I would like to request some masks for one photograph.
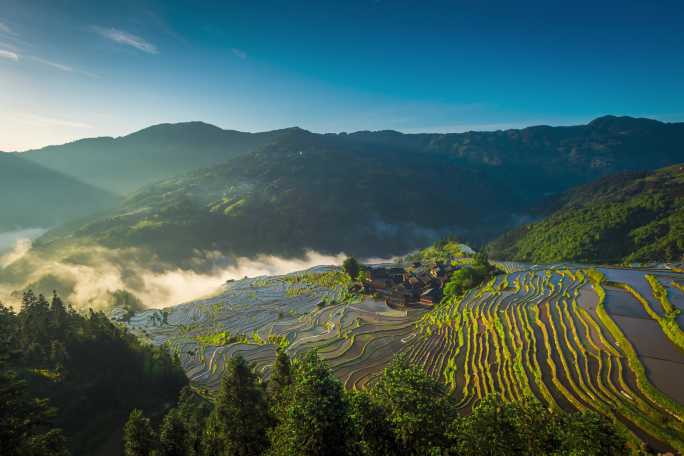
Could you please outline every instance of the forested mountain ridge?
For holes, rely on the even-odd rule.
[[[67,231],[68,237],[95,241],[110,247],[145,246],[173,262],[186,258],[198,249],[250,256],[260,253],[296,255],[308,248],[331,253],[343,251],[359,256],[399,254],[426,244],[449,232],[463,236],[467,241],[477,243],[488,240],[530,216],[532,208],[548,196],[617,171],[642,170],[684,159],[684,124],[667,124],[652,120],[608,116],[581,127],[531,127],[526,129],[481,133],[407,135],[390,131],[320,135],[296,128],[280,131],[269,143],[216,165],[146,186],[128,197],[121,207]],[[63,233],[53,233],[49,239],[59,239]],[[215,127],[201,126],[212,131]]]
[[[571,190],[550,201],[542,212],[546,217],[540,221],[517,228],[505,234],[488,246],[493,257],[543,263],[559,261],[604,262],[660,261],[681,261],[684,254],[684,165],[679,164],[651,172],[638,172],[617,174]]]
[[[0,153],[0,232],[19,228],[38,227],[48,228],[57,225],[75,217],[79,217],[114,207],[119,201],[118,197],[106,191],[90,186],[62,173],[49,169],[13,154]]]
[[[175,258],[188,256],[195,249],[213,250],[250,256],[259,253],[298,254],[307,248],[328,252],[344,251],[364,255],[399,252],[430,242],[436,237],[451,230],[474,230],[482,227],[482,220],[496,220],[507,206],[516,205],[515,188],[490,176],[491,171],[460,167],[441,155],[422,156],[381,149],[370,153],[333,135],[317,135],[301,130],[293,130],[278,142],[220,165],[150,185],[133,194],[116,210],[80,226],[67,234],[78,239],[90,239],[111,247],[135,245],[153,248],[163,257],[165,252]],[[463,196],[467,192],[476,192],[480,204],[474,204]],[[501,183],[497,186],[489,185],[492,181]]]
[[[251,134],[223,129],[201,122],[186,122],[186,123],[154,125],[126,136],[116,138],[106,137],[85,139],[58,146],[52,146],[20,153],[21,157],[71,176],[82,181],[111,192],[123,195],[149,183],[200,168],[224,162],[237,155],[248,152],[273,140],[286,130]]]
[[[487,167],[512,167],[517,172],[533,167],[571,184],[623,170],[652,169],[680,161],[684,134],[684,123],[665,123],[654,120],[628,117],[605,116],[598,118],[586,125],[563,127],[542,126],[486,132],[405,134],[393,131],[365,131],[311,136],[335,137],[347,144],[353,144],[369,153],[387,149],[410,154],[443,154],[464,164]],[[248,133],[224,129],[201,122],[155,125],[126,136],[115,138],[110,137],[86,139],[58,146],[51,146],[22,153],[23,157],[109,191],[121,194],[130,192],[146,184],[198,169],[222,163],[288,137],[288,133],[302,130],[295,128],[257,133]]]

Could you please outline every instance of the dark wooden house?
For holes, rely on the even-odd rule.
[[[420,296],[420,303],[424,305],[432,306],[440,302],[442,297],[442,293],[441,289],[437,288],[429,288],[422,292]]]

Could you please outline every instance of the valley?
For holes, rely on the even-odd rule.
[[[684,456],[684,59],[684,1],[583,1],[273,2],[147,0],[91,1],[0,0],[0,456]]]

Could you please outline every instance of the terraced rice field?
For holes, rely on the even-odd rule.
[[[437,348],[419,350],[415,360],[441,373],[443,379],[459,393],[459,405],[466,410],[486,394],[497,393],[505,400],[514,401],[531,395],[552,407],[568,409],[591,409],[610,417],[628,432],[635,444],[644,441],[656,448],[684,451],[684,388],[680,380],[684,375],[684,352],[681,345],[682,330],[678,322],[682,296],[676,286],[682,275],[666,271],[598,268],[591,272],[580,268],[523,268],[507,263],[508,274],[498,277],[486,286],[469,292],[461,299],[455,299],[423,317],[419,325],[426,346]]]
[[[229,284],[221,296],[160,311],[146,311],[133,317],[130,328],[158,344],[167,343],[180,354],[185,369],[196,384],[214,388],[218,383],[226,359],[239,352],[267,375],[278,344],[286,346],[290,355],[316,349],[348,387],[364,387],[378,375],[394,354],[401,352],[452,388],[459,406],[466,414],[481,397],[494,392],[509,402],[532,396],[552,407],[567,409],[591,409],[610,417],[629,434],[636,447],[643,441],[660,450],[684,451],[684,347],[682,312],[684,308],[684,275],[663,269],[622,269],[602,267],[593,269],[576,265],[535,266],[507,262],[499,266],[508,272],[460,298],[444,302],[432,310],[414,308],[402,313],[388,309],[382,302],[349,296],[343,283],[310,278],[335,271],[331,268],[320,268],[289,276],[247,279]],[[226,330],[242,339],[221,345],[211,345],[211,335]]]
[[[286,346],[289,354],[293,355],[315,349],[335,370],[348,387],[361,387],[381,372],[387,362],[393,355],[418,341],[416,323],[427,309],[391,310],[383,302],[364,297],[349,296],[346,283],[332,280],[310,279],[315,276],[324,277],[342,274],[335,268],[319,267],[311,270],[285,276],[250,278],[226,284],[223,294],[210,299],[188,303],[162,310],[150,310],[136,314],[127,324],[132,331],[158,345],[166,344],[180,355],[182,364],[192,381],[198,386],[214,388],[218,385],[226,359],[239,353],[267,376],[278,345]],[[233,336],[229,343],[219,337],[223,332]]]

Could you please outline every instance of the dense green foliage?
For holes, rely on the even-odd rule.
[[[434,448],[444,448],[448,443],[446,436],[448,426],[456,416],[454,405],[456,401],[447,394],[446,387],[425,374],[425,372],[412,366],[405,357],[398,357],[385,369],[384,374],[379,381],[370,391],[371,402],[382,409],[386,418],[386,424],[393,434],[395,447],[398,454],[428,454]]]
[[[192,394],[186,391],[179,402],[183,412],[174,409],[165,417],[156,441],[144,456],[155,454],[220,455],[247,455],[256,454],[298,456],[354,455],[366,456],[413,455],[537,455],[560,456],[580,455],[595,456],[627,454],[624,437],[605,419],[592,413],[568,413],[548,409],[536,402],[506,403],[495,397],[488,397],[475,406],[471,415],[457,416],[455,400],[444,386],[402,357],[395,358],[375,385],[364,391],[345,391],[330,369],[312,352],[291,361],[282,351],[267,387],[240,357],[232,360],[224,376],[222,385],[209,418],[205,407],[201,414],[189,413]],[[147,431],[143,422],[141,434],[125,432],[126,437],[146,441]],[[189,442],[202,442],[199,453]],[[231,414],[218,421],[216,417],[229,410]],[[249,407],[255,410],[254,416],[244,415]],[[268,416],[264,416],[265,410],[263,400],[268,404]],[[278,387],[269,386],[277,377]]]
[[[27,388],[26,383],[18,378],[15,373],[6,369],[4,362],[0,360],[0,426],[0,453],[4,456],[36,456],[46,454],[58,456],[67,455],[66,443],[61,429],[53,428],[52,423],[54,416],[54,410],[50,408],[47,400],[32,397]]]
[[[2,332],[7,342],[2,349],[4,354],[11,354],[8,368],[16,372],[25,384],[29,396],[48,399],[57,410],[52,425],[63,429],[69,445],[75,454],[88,454],[98,451],[114,430],[121,427],[132,408],[141,408],[154,413],[162,412],[166,403],[172,403],[187,380],[177,361],[163,349],[143,345],[133,336],[110,322],[103,314],[91,312],[85,318],[66,305],[55,295],[50,303],[41,296],[36,296],[29,291],[24,295],[22,309],[17,315],[6,308],[2,309]]]
[[[360,265],[357,260],[353,257],[349,257],[344,261],[342,266],[344,270],[349,276],[353,280],[357,278],[361,269]]]
[[[515,404],[506,404],[491,396],[482,400],[473,410],[471,415],[457,419],[450,430],[453,441],[452,452],[461,456],[473,456],[492,455],[503,456],[526,455],[619,455],[627,453],[624,437],[617,433],[611,423],[592,412],[563,413],[556,410],[551,410],[535,402],[526,402]]]
[[[677,165],[653,172],[617,175],[571,191],[558,198],[551,207],[550,214],[541,221],[520,227],[504,235],[488,246],[492,257],[543,263],[561,261],[609,262],[660,261],[681,261],[684,253],[684,166]]]
[[[438,240],[428,247],[421,249],[406,256],[405,260],[408,262],[416,261],[426,264],[450,264],[454,262],[462,262],[470,256],[471,252],[464,250],[464,246],[453,236],[451,235]]]
[[[138,409],[134,409],[131,413],[124,427],[124,456],[146,456],[151,452],[154,446],[154,433],[149,419],[143,415],[142,411]]]
[[[501,272],[490,264],[486,255],[482,253],[475,256],[474,260],[471,264],[465,265],[451,274],[449,280],[444,287],[444,294],[445,298],[449,298],[461,296],[467,291],[480,285],[491,279],[496,274]]]
[[[310,352],[295,364],[295,380],[283,398],[282,413],[277,417],[278,423],[271,433],[271,447],[268,454],[286,456],[295,454],[305,456],[330,455],[347,455],[352,444],[351,424],[348,414],[348,405],[343,386],[328,367],[320,360],[314,352]]]
[[[218,394],[214,408],[209,418],[206,437],[215,456],[257,456],[263,453],[268,446],[268,441],[266,433],[270,423],[269,411],[264,388],[257,380],[257,376],[249,367],[243,357],[236,357],[229,360]]]

